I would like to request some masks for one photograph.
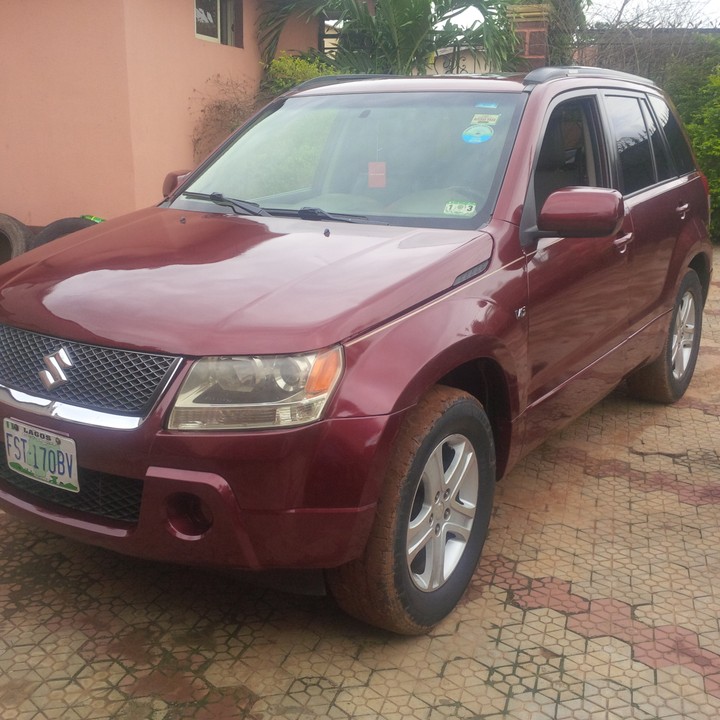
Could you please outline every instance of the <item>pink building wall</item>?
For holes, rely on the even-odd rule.
[[[244,49],[195,38],[194,0],[2,0],[0,7],[0,167],[0,211],[31,225],[43,225],[57,218],[89,213],[108,218],[160,201],[163,177],[169,170],[193,167],[192,131],[200,108],[198,93],[207,93],[209,78],[216,75],[245,82],[255,90],[262,72],[255,31],[259,0],[244,0]],[[316,28],[302,22],[283,34],[282,48],[305,49],[316,43]]]

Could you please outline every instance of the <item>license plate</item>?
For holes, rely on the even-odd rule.
[[[4,433],[7,462],[10,469],[24,476],[57,488],[76,493],[80,491],[77,474],[76,451],[75,442],[71,439],[46,430],[6,418],[4,422]]]

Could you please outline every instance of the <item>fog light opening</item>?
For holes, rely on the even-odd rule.
[[[188,493],[176,493],[167,498],[166,505],[168,522],[175,534],[186,539],[195,539],[201,537],[212,527],[213,517],[209,508],[198,496]]]

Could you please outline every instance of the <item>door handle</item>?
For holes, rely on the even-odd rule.
[[[689,209],[689,203],[685,203],[676,207],[676,211],[680,216],[680,220],[684,220]]]
[[[629,244],[633,238],[633,233],[631,232],[617,238],[613,241],[613,245],[616,247],[620,254],[624,254],[627,252]]]

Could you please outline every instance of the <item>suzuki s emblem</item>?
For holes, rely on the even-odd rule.
[[[47,369],[40,371],[39,375],[42,382],[46,389],[51,390],[69,381],[64,370],[74,366],[65,349],[61,349],[51,354],[44,356],[43,360]]]

